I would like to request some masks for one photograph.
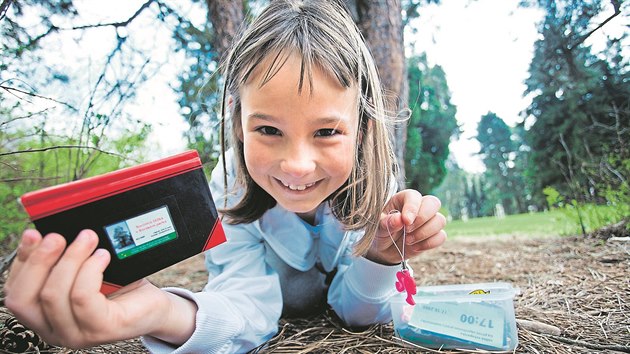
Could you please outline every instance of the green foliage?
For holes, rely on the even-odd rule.
[[[220,53],[221,49],[214,46],[216,35],[213,25],[210,20],[196,26],[192,23],[180,18],[174,29],[173,34],[176,44],[175,50],[183,52],[188,59],[189,64],[178,76],[179,84],[176,88],[176,92],[179,97],[178,102],[182,116],[186,120],[190,127],[185,134],[189,148],[197,150],[204,164],[215,166],[220,148],[220,130],[221,88],[222,79],[220,70],[221,58],[228,53]],[[259,12],[262,7],[267,4],[269,0],[242,0],[245,22],[250,21],[252,16]],[[198,2],[204,3],[204,10],[209,11],[207,2],[192,0]]]
[[[550,208],[559,211],[564,215],[566,219],[578,227],[582,234],[588,233],[607,225],[615,223],[628,218],[630,207],[627,203],[628,195],[624,196],[626,204],[622,201],[616,200],[607,205],[600,205],[593,203],[581,203],[574,199],[562,195],[554,187],[545,187],[544,192]],[[615,197],[611,196],[611,200],[617,198],[618,194],[615,193]]]
[[[19,234],[29,223],[28,217],[23,211],[18,202],[18,197],[30,190],[25,184],[18,184],[0,183],[0,208],[3,218],[2,222],[0,224],[0,241],[10,245],[14,247],[15,242]]]
[[[405,163],[407,186],[428,193],[437,188],[446,176],[446,162],[449,155],[449,147],[450,139],[460,134],[455,116],[456,108],[450,101],[450,93],[444,72],[440,66],[430,67],[427,62],[426,55],[410,57],[408,71],[410,106],[412,111],[408,124]]]
[[[543,191],[544,194],[549,207],[551,208],[558,207],[562,207],[564,203],[564,200],[556,189],[552,187],[546,187]]]
[[[21,1],[10,1],[5,17],[0,21],[0,68],[0,81],[3,86],[13,86],[31,92],[36,84],[51,85],[57,82],[68,82],[68,76],[64,73],[59,73],[54,67],[42,67],[42,63],[45,56],[44,44],[46,36],[59,32],[59,28],[52,23],[59,25],[58,19],[63,18],[72,19],[79,15],[71,0],[48,1],[44,0],[25,0]],[[0,96],[0,102],[4,101]]]
[[[517,236],[542,237],[564,235],[573,235],[577,233],[578,229],[575,224],[570,220],[559,210],[551,210],[553,211],[509,215],[503,218],[492,217],[481,217],[472,219],[451,221],[446,225],[445,230],[448,237],[473,236],[477,237],[494,236],[506,236],[510,235]]]
[[[548,13],[540,28],[542,39],[535,42],[535,54],[530,66],[530,76],[526,81],[528,94],[533,94],[533,100],[526,113],[535,120],[525,135],[525,141],[531,150],[528,176],[535,176],[536,189],[541,191],[544,186],[552,186],[565,195],[570,195],[581,202],[596,202],[603,192],[589,176],[586,166],[599,165],[600,161],[606,160],[612,151],[611,146],[618,144],[619,135],[630,128],[627,114],[620,119],[619,115],[628,105],[630,94],[630,79],[627,58],[623,58],[622,51],[625,34],[615,38],[608,38],[610,46],[604,52],[594,53],[584,42],[605,12],[606,1],[539,1]]]
[[[506,213],[511,214],[526,212],[526,196],[527,192],[522,175],[522,167],[516,163],[519,153],[518,144],[512,137],[516,136],[511,128],[496,114],[490,112],[480,118],[477,137],[481,147],[480,154],[486,168],[483,190],[487,200],[486,204],[492,208],[498,204],[502,205]]]
[[[0,214],[3,218],[0,228],[0,242],[5,245],[11,247],[23,229],[29,225],[28,216],[22,209],[18,202],[18,198],[27,192],[74,180],[79,176],[83,178],[109,172],[141,161],[125,158],[132,155],[137,159],[143,159],[145,139],[150,130],[149,126],[143,126],[139,132],[129,131],[119,137],[102,146],[108,150],[81,148],[72,148],[77,145],[76,139],[56,137],[51,137],[41,140],[41,135],[34,137],[27,131],[19,130],[10,133],[0,130],[0,142],[14,142],[8,145],[0,145]]]
[[[466,191],[468,176],[466,172],[459,167],[455,161],[450,159],[446,161],[447,173],[441,185],[433,191],[433,194],[437,196],[441,200],[443,209],[447,210],[448,215],[453,219],[460,219],[462,216],[462,210],[468,206]]]
[[[205,23],[202,28],[198,28],[187,22],[182,22],[174,29],[174,38],[178,44],[177,50],[183,51],[189,59],[190,66],[178,76],[179,85],[176,89],[179,96],[178,102],[181,108],[182,115],[191,127],[185,134],[189,148],[194,148],[199,152],[204,163],[216,158],[216,152],[218,144],[219,120],[219,113],[221,102],[219,84],[219,57],[212,45],[213,32],[210,23]]]
[[[403,0],[401,3],[404,12],[404,16],[403,21],[405,26],[410,20],[419,17],[423,5],[432,3],[439,4],[441,0]],[[414,27],[411,29],[413,33],[416,33],[418,29]]]

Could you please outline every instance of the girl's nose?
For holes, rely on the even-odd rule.
[[[295,144],[292,146],[284,149],[284,156],[281,162],[281,170],[288,175],[298,178],[303,177],[314,171],[316,167],[315,156],[314,151],[305,144]]]

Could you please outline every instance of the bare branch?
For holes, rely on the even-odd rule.
[[[565,142],[563,133],[559,133],[559,141],[564,149],[567,157],[567,166],[570,179],[572,181],[574,180],[573,163],[573,157],[570,150]]]
[[[143,4],[132,16],[127,19],[123,21],[116,22],[102,23],[97,24],[76,26],[68,28],[58,28],[61,30],[78,30],[91,28],[108,27],[113,27],[117,28],[120,27],[124,27],[128,25],[135,19],[147,8],[156,1],[154,0],[149,0]]]
[[[128,159],[126,156],[89,146],[75,145],[60,145],[58,146],[54,146],[42,148],[22,150],[0,153],[0,157],[5,156],[20,154],[27,153],[42,152],[51,150],[62,149],[84,149],[95,150],[101,153],[121,158],[122,159]]]
[[[51,108],[49,107],[42,110],[36,112],[30,113],[24,116],[15,117],[10,119],[6,121],[0,122],[0,128],[3,126],[22,119],[32,118],[34,116],[45,113],[47,111]]]
[[[53,25],[49,28],[43,33],[32,39],[29,42],[25,47],[30,47],[34,45],[38,42],[43,38],[49,35],[54,32],[63,31],[67,31],[87,29],[93,28],[108,27],[124,27],[128,25],[135,19],[147,8],[157,0],[149,0],[141,6],[133,15],[124,21],[114,22],[102,23],[87,25],[76,26],[64,28]]]
[[[75,111],[78,111],[78,109],[67,103],[59,101],[55,99],[48,97],[43,96],[30,92],[25,91],[14,87],[3,85],[7,82],[12,80],[6,80],[0,83],[0,88],[6,91],[10,94],[18,98],[18,99],[22,99],[22,97],[18,96],[16,93],[24,94],[29,96],[38,98],[51,101],[65,106]]]
[[[20,170],[8,163],[1,161],[0,160],[0,164],[1,164],[10,168],[14,171],[19,172],[17,171],[21,171]]]
[[[57,180],[61,178],[63,176],[55,176],[51,177],[16,177],[12,178],[0,179],[0,182],[4,183],[13,182],[17,182],[26,180],[31,181],[42,181]]]
[[[616,169],[612,167],[609,163],[605,162],[602,163],[602,164],[605,169],[609,172],[614,175],[619,179],[622,184],[627,182],[626,181],[626,180],[621,173]]]
[[[568,50],[570,51],[574,48],[581,44],[589,37],[621,13],[621,6],[620,1],[614,0],[610,0],[614,8],[614,13],[596,27],[584,35],[579,38],[577,42],[569,46]]]
[[[88,125],[90,114],[93,110],[95,103],[96,93],[100,85],[105,81],[105,77],[108,69],[111,64],[114,56],[122,50],[122,46],[124,42],[123,38],[119,38],[116,46],[107,57],[102,71],[92,89],[87,107],[83,117],[83,122],[79,136],[79,145],[83,145],[85,136],[86,144],[92,131],[92,128]],[[84,170],[81,165],[79,159],[75,159],[74,174],[73,179],[79,179],[83,174]],[[111,91],[105,95],[105,99],[112,91]]]
[[[29,42],[23,47],[25,48],[29,48],[33,46],[39,42],[40,40],[54,32],[56,32],[60,29],[52,24],[50,28],[49,28],[43,33],[29,40]],[[20,51],[22,50],[21,48]]]
[[[0,20],[1,20],[5,17],[6,13],[12,2],[12,0],[3,0],[0,4]]]

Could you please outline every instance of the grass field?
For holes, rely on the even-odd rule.
[[[466,221],[459,220],[455,220],[448,223],[445,229],[449,237],[470,236],[490,236],[513,235],[520,235],[536,237],[566,235],[575,234],[579,233],[579,226],[572,220],[559,210],[552,211],[504,216],[504,218],[488,217],[470,219]]]

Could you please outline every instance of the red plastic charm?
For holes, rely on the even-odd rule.
[[[415,305],[415,302],[412,296],[416,294],[417,290],[414,278],[410,274],[408,269],[404,269],[397,272],[396,275],[398,281],[395,284],[397,291],[401,292],[406,291],[407,295],[406,302],[411,305]]]
[[[414,279],[407,268],[405,261],[406,228],[403,227],[402,244],[402,251],[398,246],[391,233],[389,229],[389,221],[386,225],[388,233],[393,245],[396,249],[401,257],[401,262],[402,270],[396,273],[397,281],[395,284],[395,286],[398,292],[406,291],[407,295],[406,302],[410,305],[414,306],[416,301],[412,298],[417,292],[416,284]],[[396,213],[400,212],[396,210],[392,210],[389,214]]]

